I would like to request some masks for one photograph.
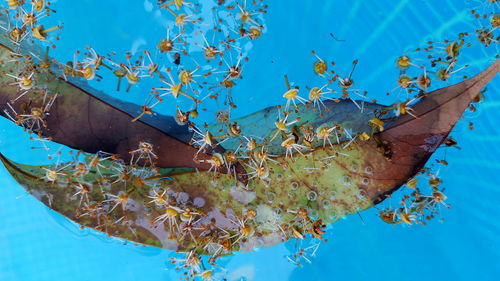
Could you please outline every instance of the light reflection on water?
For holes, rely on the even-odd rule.
[[[228,280],[236,280],[245,275],[247,280],[462,280],[491,280],[500,275],[500,229],[498,204],[500,196],[498,175],[500,168],[499,160],[500,129],[496,121],[500,117],[498,97],[499,82],[498,78],[490,85],[486,99],[475,113],[466,115],[467,120],[460,122],[452,135],[459,141],[460,150],[453,148],[437,152],[436,159],[446,158],[450,165],[440,170],[452,209],[443,211],[444,223],[435,221],[424,227],[387,226],[375,217],[376,209],[361,213],[365,224],[356,216],[351,216],[332,225],[327,235],[329,242],[320,247],[312,264],[297,269],[284,258],[295,249],[293,241],[267,249],[223,259],[221,263],[229,272]],[[381,102],[393,102],[384,94],[394,87],[392,80],[399,74],[394,67],[394,58],[428,41],[451,36],[463,30],[474,28],[474,22],[466,20],[468,1],[387,1],[270,1],[266,18],[267,32],[262,39],[247,48],[251,60],[245,67],[245,77],[234,90],[235,102],[241,105],[237,112],[242,115],[282,102],[280,98],[285,86],[282,77],[285,73],[300,86],[320,81],[311,72],[312,57],[309,52],[314,49],[323,57],[335,60],[339,71],[348,72],[352,59],[360,59],[360,65],[355,78],[357,84],[366,89]],[[149,247],[135,247],[91,230],[83,229],[56,214],[25,193],[8,175],[2,166],[0,170],[1,185],[0,210],[0,280],[67,280],[68,276],[73,280],[178,280],[177,274],[167,262],[173,253]],[[150,11],[150,3],[129,0],[120,2],[87,0],[80,3],[59,0],[54,6],[58,11],[57,17],[66,23],[63,39],[53,56],[68,60],[68,51],[90,45],[105,52],[112,50],[123,52],[149,45],[153,47],[164,19]],[[24,132],[3,119],[0,123],[0,150],[13,160],[25,163],[45,163],[45,152],[28,150],[20,151],[19,147],[29,147]],[[472,66],[467,72],[474,73],[488,63],[481,51],[463,55]],[[141,103],[144,99],[140,89],[133,89],[130,93],[114,95],[121,99]],[[81,14],[91,15],[82,27],[77,20]],[[329,33],[348,41],[343,43],[331,39]],[[469,118],[476,126],[471,132],[467,125]],[[90,83],[101,89],[116,86]],[[130,9],[137,11],[138,16],[130,17]],[[208,112],[203,118],[211,120]],[[275,92],[276,99],[269,98]]]

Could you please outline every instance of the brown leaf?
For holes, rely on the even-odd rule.
[[[448,135],[469,105],[480,93],[483,88],[496,76],[500,69],[500,59],[479,74],[469,79],[454,85],[433,91],[419,101],[413,108],[417,118],[405,114],[389,125],[387,129],[379,134],[380,140],[388,142],[391,148],[392,156],[392,167],[380,172],[377,177],[393,180],[393,184],[388,184],[389,189],[371,195],[376,203],[384,199],[417,173],[425,164],[434,151],[445,141]]]

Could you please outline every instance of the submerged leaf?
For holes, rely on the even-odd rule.
[[[449,134],[468,106],[480,95],[482,90],[500,71],[500,61],[499,59],[485,70],[477,75],[460,83],[431,92],[424,97],[413,107],[416,118],[405,114],[390,124],[390,128],[380,134],[381,139],[391,144],[392,160],[396,168],[383,172],[381,177],[397,179],[402,183],[396,185],[385,194],[380,195],[376,202],[382,200],[401,185],[422,169],[429,158],[441,144],[445,142]]]
[[[386,119],[385,130],[361,141],[335,143],[333,149],[316,142],[315,148],[303,154],[295,153],[292,160],[283,155],[283,151],[275,150],[280,156],[267,164],[264,172],[248,167],[250,178],[248,185],[243,185],[233,177],[211,172],[189,172],[164,171],[163,176],[144,179],[135,174],[123,182],[103,184],[102,179],[112,177],[112,168],[106,169],[101,177],[94,171],[82,177],[75,177],[71,167],[62,170],[60,178],[53,182],[43,179],[44,171],[50,167],[30,166],[16,164],[1,156],[2,161],[14,178],[32,194],[53,209],[82,225],[94,228],[111,235],[149,245],[180,251],[193,251],[214,256],[230,254],[238,250],[249,251],[257,247],[273,245],[294,237],[300,238],[307,234],[322,237],[322,223],[331,223],[342,217],[368,208],[380,202],[415,175],[444,140],[471,101],[477,96],[482,88],[499,72],[500,64],[499,60],[485,71],[470,79],[455,85],[435,91],[422,98],[414,107],[415,116],[403,115],[396,119]],[[266,109],[238,120],[244,131],[267,136],[274,120],[268,116],[268,112],[277,109]],[[351,121],[350,127],[365,132],[370,119],[374,116],[376,111],[388,109],[377,105],[367,105],[373,111],[365,117],[349,120],[341,116],[326,120],[316,120],[316,113],[301,115],[301,122],[310,122],[317,128],[322,122],[344,123]],[[78,182],[90,183],[91,191],[84,202],[75,195]],[[127,194],[128,201],[117,208],[110,195],[116,196]],[[332,110],[346,108],[349,104],[344,102],[337,105],[332,105]],[[256,120],[265,120],[261,131],[254,125]],[[212,125],[212,130],[218,131],[219,125]],[[227,145],[234,148],[236,143]]]
[[[35,85],[42,84],[50,91],[52,95],[57,95],[44,119],[45,125],[40,128],[28,128],[64,145],[91,153],[96,153],[100,151],[115,154],[119,154],[122,159],[128,162],[131,157],[130,151],[136,150],[139,142],[148,142],[153,144],[153,149],[158,157],[156,164],[161,167],[193,167],[207,170],[210,166],[201,162],[194,162],[193,158],[196,150],[186,142],[192,138],[187,126],[180,126],[170,117],[162,117],[153,122],[151,118],[145,118],[152,123],[140,121],[130,122],[136,116],[130,115],[134,110],[134,106],[108,98],[106,100],[113,102],[120,106],[127,108],[128,112],[114,106],[97,97],[98,93],[94,90],[85,90],[81,80],[69,77],[67,81],[55,74],[62,72],[56,65],[51,70],[47,70],[36,75]],[[12,84],[12,78],[6,75],[0,75],[0,82],[2,86],[0,90],[0,115],[19,121],[18,115],[29,115],[33,109],[46,107],[48,100],[45,95],[45,91],[41,89],[32,89],[33,93],[24,94],[17,85]],[[0,48],[0,73],[18,75],[16,62],[11,60],[12,52],[5,48]],[[23,45],[23,53],[35,52],[42,56],[36,47]],[[199,153],[198,159],[206,159],[210,156]],[[6,39],[0,39],[0,43],[8,44]],[[171,151],[177,151],[178,155],[172,155]],[[157,124],[161,121],[166,121],[161,125]]]

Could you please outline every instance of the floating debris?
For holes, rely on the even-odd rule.
[[[461,63],[461,56],[471,45],[472,33],[461,33],[454,40],[430,41],[424,47],[395,57],[396,87],[387,95],[404,93],[403,99],[386,106],[378,104],[354,80],[363,64],[355,58],[348,70],[334,71],[335,64],[313,52],[312,70],[323,82],[312,87],[292,84],[285,75],[286,88],[280,94],[285,104],[269,107],[237,119],[233,118],[237,105],[233,102],[231,89],[243,78],[248,58],[243,43],[259,39],[266,30],[264,22],[267,6],[261,1],[219,1],[209,22],[201,17],[200,4],[181,1],[158,1],[157,9],[169,15],[175,26],[167,26],[155,49],[122,54],[103,55],[90,46],[74,53],[73,61],[62,63],[49,57],[47,45],[53,47],[63,29],[62,24],[46,29],[41,20],[55,13],[49,1],[32,0],[28,1],[8,1],[1,14],[0,61],[0,114],[21,126],[48,151],[47,142],[56,142],[78,150],[69,155],[72,161],[61,163],[57,152],[50,165],[31,166],[13,162],[0,153],[0,159],[11,174],[29,193],[54,210],[82,226],[99,230],[109,235],[143,244],[185,253],[185,258],[173,258],[170,262],[192,279],[213,280],[217,258],[263,247],[269,247],[294,238],[297,249],[286,258],[297,266],[311,262],[325,236],[326,226],[349,214],[355,214],[381,203],[402,186],[406,186],[396,208],[381,207],[379,217],[388,224],[425,224],[439,214],[440,209],[449,207],[441,178],[423,165],[440,146],[456,146],[457,142],[448,136],[465,109],[476,110],[471,104],[482,100],[482,90],[500,71],[500,60],[474,77],[466,79],[458,73],[469,66]],[[127,82],[126,93],[150,80],[158,85],[148,90],[144,105],[126,109],[97,98],[87,81],[99,81],[118,78],[116,91],[122,91],[122,79]],[[489,20],[489,26],[476,30],[481,45],[487,48],[499,42],[494,34],[498,25],[498,14],[481,5],[472,15]],[[216,123],[201,124],[193,122],[208,100],[224,102],[224,109],[214,110]],[[177,106],[175,116],[164,116],[155,112],[155,107],[170,99],[185,99],[190,105]],[[155,54],[168,54],[168,64],[160,64]],[[462,82],[449,86],[450,82],[458,79]]]

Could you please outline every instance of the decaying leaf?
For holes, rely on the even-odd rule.
[[[140,110],[132,105],[107,98],[121,108],[114,106],[96,96],[106,97],[82,83],[81,79],[68,77],[68,81],[53,73],[58,73],[56,65],[53,71],[44,71],[36,75],[36,85],[45,85],[50,92],[57,95],[49,113],[45,118],[46,126],[34,132],[40,131],[44,136],[49,137],[54,141],[70,147],[92,153],[101,151],[114,154],[119,154],[123,160],[128,161],[132,155],[128,152],[135,150],[140,142],[148,142],[154,144],[154,151],[158,156],[157,165],[161,167],[190,167],[204,169],[210,168],[206,163],[193,161],[193,157],[197,150],[188,144],[191,136],[187,126],[179,126],[172,117],[151,118],[147,116],[143,118],[149,122],[139,120],[135,122],[130,122]],[[12,79],[5,74],[19,75],[15,61],[9,63],[12,53],[7,48],[0,48],[0,61],[5,62],[0,65],[0,85],[0,115],[16,119],[16,115],[30,114],[31,109],[43,106],[44,99],[41,92],[39,98],[29,94],[21,96],[22,92],[17,85],[10,83]],[[31,52],[40,53],[36,46],[24,46],[24,52]],[[198,159],[206,159],[210,156],[199,153]],[[6,39],[0,39],[4,46],[8,44]],[[173,156],[171,151],[179,151],[177,155]]]
[[[370,135],[370,121],[389,108],[374,104],[366,106],[365,117],[356,118],[356,113],[334,115],[351,106],[348,101],[328,104],[333,114],[323,121],[314,113],[300,115],[302,124],[297,124],[298,128],[309,122],[315,129],[325,123],[356,129],[352,134],[368,132],[368,136],[351,142],[345,135],[331,146],[316,140],[307,152],[293,154],[293,158],[286,157],[282,147],[271,145],[271,150],[278,155],[267,163],[264,170],[248,165],[247,170],[250,179],[246,185],[231,176],[210,171],[183,171],[163,170],[160,177],[151,176],[145,179],[132,173],[125,181],[102,181],[113,177],[114,169],[110,166],[99,174],[95,171],[79,177],[74,176],[74,162],[62,171],[57,180],[49,181],[44,176],[52,167],[30,166],[13,163],[1,155],[2,161],[13,177],[33,195],[53,209],[82,225],[100,230],[110,235],[153,246],[182,251],[194,251],[201,254],[224,255],[240,250],[247,251],[263,246],[270,246],[292,238],[299,238],[307,233],[321,237],[321,225],[333,222],[342,217],[371,207],[380,202],[410,179],[421,169],[432,154],[445,140],[451,130],[469,104],[496,75],[500,69],[500,60],[484,71],[467,81],[429,93],[414,106],[414,115],[386,116],[383,120],[383,131]],[[269,112],[277,109],[269,108],[238,120],[242,131],[267,136],[273,127]],[[88,199],[83,199],[75,194],[81,181],[89,185]],[[110,197],[128,195],[125,203],[117,207]],[[240,144],[227,142],[226,148],[234,149]],[[181,152],[166,149],[166,154],[174,153],[182,158]],[[157,202],[158,194],[164,194],[165,203]],[[209,128],[215,133],[221,130],[217,124]],[[93,144],[100,150],[98,141],[90,139]]]

